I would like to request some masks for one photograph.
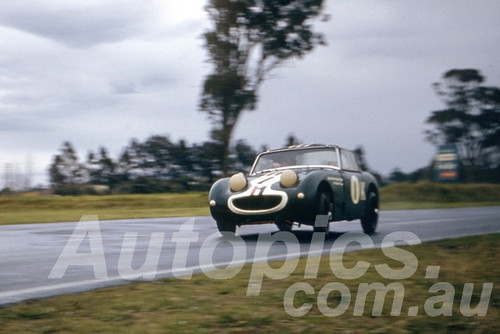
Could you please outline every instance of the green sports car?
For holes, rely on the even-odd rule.
[[[209,195],[210,212],[217,224],[219,231],[235,233],[237,226],[248,224],[274,223],[281,231],[290,231],[294,224],[313,225],[315,232],[327,232],[331,221],[360,219],[363,231],[368,234],[374,233],[377,227],[379,207],[379,194],[377,182],[373,175],[360,169],[355,155],[352,151],[332,145],[315,145],[295,146],[263,152],[258,155],[248,176],[241,173],[216,181],[211,188]]]

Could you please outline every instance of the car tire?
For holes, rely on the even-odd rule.
[[[274,223],[278,228],[280,231],[289,232],[292,230],[293,224],[283,221],[278,221]]]
[[[226,220],[218,220],[216,221],[218,229],[220,233],[228,232],[231,233],[235,233],[236,231],[236,225]]]
[[[378,197],[375,192],[370,192],[367,197],[366,208],[364,215],[361,219],[361,223],[364,233],[370,235],[374,233],[377,227],[378,221],[379,205]]]
[[[330,208],[331,204],[330,197],[329,193],[325,192],[320,192],[318,196],[317,195],[316,210],[315,221],[313,227],[314,225],[314,232],[328,232],[329,228],[329,222],[324,226],[316,226],[317,218],[318,215],[326,215],[330,216]]]

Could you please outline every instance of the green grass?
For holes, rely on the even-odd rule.
[[[349,280],[336,278],[330,268],[328,256],[322,257],[317,277],[313,279],[304,279],[306,259],[301,259],[293,274],[287,278],[278,280],[263,279],[261,294],[253,297],[245,296],[252,267],[247,264],[234,278],[222,280],[211,279],[199,274],[188,280],[165,279],[147,283],[138,283],[77,294],[24,302],[0,309],[0,332],[11,333],[167,333],[256,333],[442,333],[496,333],[500,322],[500,258],[498,257],[500,238],[499,234],[434,242],[423,245],[404,248],[418,258],[418,267],[414,275],[404,280],[391,280],[384,278],[374,269],[374,265],[387,263],[392,269],[401,269],[402,263],[388,258],[379,250],[374,250],[345,254],[343,260],[345,268],[351,268],[359,261],[365,261],[371,264],[369,270],[360,278]],[[393,294],[388,292],[381,316],[372,316],[375,293],[368,294],[362,316],[354,316],[354,305],[362,283],[377,283],[387,285],[396,282],[404,285],[404,300],[401,315],[390,316]],[[348,288],[352,298],[349,308],[339,317],[328,317],[322,314],[317,304],[318,291],[327,284],[338,281]],[[486,316],[465,317],[459,308],[465,283],[475,283],[471,307],[477,306],[483,283],[494,283],[493,289]],[[451,316],[430,317],[423,307],[430,298],[443,295],[443,290],[433,293],[428,290],[437,282],[448,282],[455,289]],[[283,306],[283,296],[291,284],[307,281],[316,291],[313,295],[298,293],[295,300],[295,308],[309,302],[313,308],[303,317],[293,317],[286,313]],[[440,266],[439,278],[425,278],[427,266]],[[328,306],[333,309],[339,304],[339,295],[332,293],[327,300]],[[418,315],[408,316],[408,308],[418,306]],[[272,268],[279,268],[283,262],[270,263]],[[433,306],[439,308],[445,307],[441,302]]]
[[[33,194],[26,194],[19,196],[0,196],[0,225],[11,224],[74,221],[78,221],[82,215],[90,214],[97,215],[100,220],[115,219],[167,217],[182,216],[200,216],[209,214],[208,201],[208,193],[204,192],[195,193],[132,195],[72,196],[37,196]],[[406,209],[447,208],[500,205],[500,185],[478,184],[442,184],[427,182],[421,182],[416,184],[404,183],[393,184],[380,189],[382,210]]]
[[[389,185],[385,187],[381,188],[381,197],[383,202],[388,203],[406,202],[417,203],[432,203],[449,204],[474,203],[500,203],[500,184],[462,184],[444,183],[422,182],[416,183],[398,183]]]
[[[204,192],[195,193],[136,195],[75,196],[38,196],[30,194],[22,196],[10,197],[0,197],[0,225],[9,224],[50,222],[78,221],[82,215],[90,214],[97,215],[100,220],[115,219],[168,217],[183,216],[197,216],[209,214],[208,203],[208,194]]]
[[[459,184],[447,183],[419,182],[417,183],[398,183],[389,185],[380,189],[381,201],[381,209],[386,210],[421,209],[452,208],[467,207],[496,206],[500,206],[500,184]]]
[[[455,208],[476,207],[496,206],[500,206],[500,201],[469,202],[449,202],[451,203],[443,202],[414,202],[410,201],[392,202],[385,202],[385,201],[381,203],[381,210],[409,210],[432,209],[451,209]]]

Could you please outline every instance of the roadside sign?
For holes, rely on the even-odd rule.
[[[459,159],[458,150],[456,144],[447,144],[445,145],[439,145],[437,154],[434,160],[434,181],[457,181],[459,174]]]

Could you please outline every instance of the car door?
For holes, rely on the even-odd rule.
[[[345,214],[347,219],[356,219],[360,218],[364,211],[366,198],[365,189],[365,185],[362,178],[360,169],[354,154],[352,151],[341,149],[340,152],[342,177],[344,181]]]

